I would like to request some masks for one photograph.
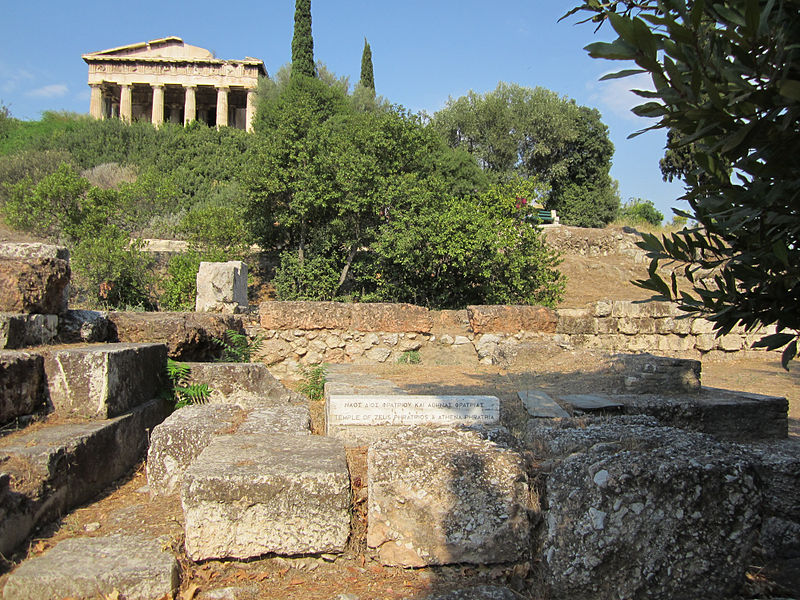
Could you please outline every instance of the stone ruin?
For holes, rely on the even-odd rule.
[[[353,498],[346,449],[367,445],[367,544],[380,564],[411,569],[453,564],[504,565],[531,562],[539,568],[523,589],[483,586],[430,596],[428,600],[546,596],[552,598],[727,598],[738,593],[754,552],[767,557],[800,558],[800,444],[787,437],[787,400],[701,387],[699,362],[646,355],[621,358],[616,372],[624,384],[620,394],[549,395],[540,389],[518,391],[527,416],[527,426],[515,433],[501,424],[503,407],[495,396],[411,395],[389,382],[361,375],[349,367],[331,367],[325,389],[327,435],[313,435],[307,402],[280,384],[263,364],[191,363],[192,376],[215,389],[210,402],[169,413],[160,395],[166,358],[208,361],[214,349],[213,339],[229,328],[244,331],[245,323],[235,315],[211,313],[139,315],[68,310],[64,303],[47,304],[45,298],[64,298],[62,276],[31,277],[32,269],[20,269],[26,301],[10,300],[0,310],[54,310],[53,314],[16,312],[2,316],[16,345],[70,342],[67,346],[0,351],[0,424],[15,424],[21,429],[0,439],[0,553],[8,557],[38,527],[85,502],[129,470],[146,452],[149,493],[179,502],[184,514],[185,555],[192,561],[342,554],[352,531]],[[164,540],[134,536],[73,537],[22,563],[6,578],[4,600],[101,596],[117,590],[123,598],[175,598],[180,580],[179,560]],[[46,273],[68,273],[68,263],[60,249],[14,249],[4,275],[10,282],[20,261],[42,266]],[[47,413],[63,417],[61,424],[25,429],[32,415]]]

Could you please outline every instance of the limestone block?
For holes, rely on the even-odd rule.
[[[650,428],[658,431],[658,445],[653,447],[643,438],[641,448],[629,443],[622,452],[619,444],[596,444],[586,451],[568,456],[546,476],[547,510],[544,516],[547,525],[542,552],[550,595],[553,599],[658,598],[699,597],[721,599],[735,596],[743,580],[757,532],[759,496],[752,467],[743,455],[703,435],[666,428]]]
[[[388,359],[391,354],[391,349],[381,346],[377,346],[372,348],[371,348],[364,353],[364,355],[368,360],[372,362],[383,363]]]
[[[234,313],[248,306],[247,291],[247,265],[241,261],[230,261],[226,262],[201,262],[197,277],[196,312],[219,312]]]
[[[289,555],[343,552],[349,534],[350,524],[350,485],[344,447],[339,441],[324,437],[292,434],[256,435],[217,436],[185,473],[181,496],[185,519],[185,545],[188,556],[195,560],[226,557],[243,559],[270,553]]]
[[[154,600],[173,597],[179,586],[179,567],[175,556],[165,549],[165,540],[148,538],[141,536],[109,536],[109,537],[75,538],[63,540],[41,555],[24,561],[9,577],[3,591],[3,600],[39,600],[69,598],[109,598],[113,595],[128,600]]]
[[[121,414],[160,395],[166,384],[166,347],[161,344],[128,344],[118,343],[59,350],[48,353],[45,359],[45,371],[50,401],[58,414],[97,418],[110,418]]]
[[[623,317],[616,320],[619,332],[629,335],[651,334],[656,332],[655,320],[648,317],[639,318],[627,317]]]
[[[357,331],[365,331],[395,333],[409,332],[426,333],[431,331],[433,325],[430,313],[427,308],[406,304],[372,303],[357,303],[352,305],[351,322],[350,329]]]
[[[714,322],[703,318],[696,318],[691,321],[691,333],[696,335],[707,334],[712,334],[714,331]]]
[[[672,394],[690,392],[698,392],[701,387],[701,361],[655,356],[648,354],[640,355],[623,355],[615,357],[614,367],[621,375],[624,381],[624,387],[628,393],[641,394]]]
[[[90,343],[105,342],[109,341],[109,332],[110,326],[107,313],[88,310],[69,310],[60,317],[58,324],[58,339],[64,343],[76,343],[81,342]]]
[[[702,334],[696,336],[694,344],[696,349],[701,352],[707,352],[713,350],[716,346],[716,337],[711,334]]]
[[[59,314],[67,310],[67,290],[70,279],[69,261],[58,258],[14,258],[0,257],[0,311],[17,313]]]
[[[0,348],[11,349],[18,349],[33,346],[47,345],[53,342],[57,334],[59,319],[58,315],[28,314],[0,313]]]
[[[368,546],[378,549],[382,564],[409,567],[457,563],[482,564],[517,561],[526,554],[530,540],[531,491],[522,456],[514,450],[511,436],[503,429],[432,426],[418,426],[372,444],[368,452]]]
[[[149,430],[164,419],[166,412],[164,402],[153,400],[128,413],[110,420],[70,423],[34,429],[0,441],[0,461],[3,471],[11,475],[11,492],[5,500],[0,496],[0,514],[4,515],[0,522],[0,553],[8,557],[30,534],[35,528],[64,515],[76,506],[93,498],[115,480],[128,473],[132,466],[141,459],[147,447]]]
[[[744,336],[736,334],[728,334],[717,338],[717,347],[726,352],[734,352],[742,349],[744,344]]]
[[[351,305],[345,303],[327,302],[289,301],[287,302],[264,302],[259,305],[259,315],[262,328],[268,330],[291,330],[298,329],[305,330],[336,329],[349,330],[351,322]]]
[[[468,314],[466,310],[442,310],[440,311],[432,311],[431,315],[433,322],[433,329],[437,331],[445,331],[452,334],[456,332],[466,332],[470,326]]]
[[[69,261],[70,257],[69,251],[66,247],[41,243],[18,243],[6,242],[0,244],[0,258],[31,259],[57,259]]]
[[[22,352],[1,350],[0,355],[0,425],[5,424],[20,416],[30,414],[36,411],[43,402],[44,360],[40,355]]]
[[[310,412],[307,405],[287,405],[262,406],[251,410],[237,430],[237,434],[257,434],[292,433],[300,435],[310,435],[311,423]]]
[[[304,397],[288,389],[270,373],[265,363],[207,363],[187,362],[191,370],[190,381],[196,383],[206,383],[212,390],[212,396],[211,401],[222,403],[228,402],[235,403],[249,397],[253,398],[247,403],[254,405],[266,403],[282,403],[302,400]]]
[[[588,309],[560,309],[557,311],[558,321],[556,331],[557,333],[572,334],[594,334],[598,332],[597,325],[597,320]]]
[[[222,339],[228,329],[244,333],[242,320],[239,316],[208,313],[152,312],[145,313],[125,312],[111,312],[109,316],[111,327],[110,335],[114,341],[140,343],[157,343],[166,344],[169,358],[182,361],[208,361],[220,356],[221,348],[213,339]]]
[[[489,306],[468,306],[467,311],[471,328],[474,333],[516,333],[520,331],[526,331],[548,333],[555,333],[558,318],[554,310],[540,306],[508,306],[493,305]]]
[[[642,318],[647,317],[653,318],[670,317],[674,317],[680,314],[675,304],[669,302],[647,301],[613,301],[612,306],[612,316],[617,317]]]
[[[658,345],[656,349],[660,351],[677,352],[682,352],[691,350],[694,343],[694,338],[690,336],[672,335],[660,335],[658,338]]]
[[[618,319],[612,318],[599,318],[595,319],[596,329],[596,334],[615,334],[619,332],[618,325]]]
[[[206,404],[186,406],[176,411],[163,422],[153,429],[147,456],[147,477],[151,496],[169,495],[179,490],[186,470],[209,444],[215,435],[231,428],[237,418],[244,415],[243,410],[231,405],[219,405]]]
[[[612,301],[597,301],[594,306],[594,315],[597,317],[608,317],[612,315],[612,308],[613,304]]]
[[[290,343],[282,339],[275,337],[264,341],[259,352],[259,357],[265,364],[270,365],[280,362],[298,352]],[[304,351],[301,355],[307,354],[308,350],[304,348]]]

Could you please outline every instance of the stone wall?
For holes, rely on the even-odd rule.
[[[608,301],[583,309],[551,309],[533,306],[471,306],[464,310],[433,311],[406,304],[351,304],[327,302],[267,302],[260,305],[258,313],[250,315],[246,326],[250,334],[264,336],[260,358],[277,370],[296,371],[300,366],[322,363],[383,363],[401,361],[408,352],[420,352],[425,357],[434,357],[442,363],[472,361],[488,364],[509,365],[543,345],[558,344],[565,348],[580,347],[617,352],[652,353],[700,358],[708,353],[732,353],[748,349],[764,332],[746,333],[740,330],[717,339],[712,332],[712,323],[706,319],[683,317],[674,304],[663,302]]]

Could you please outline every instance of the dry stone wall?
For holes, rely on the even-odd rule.
[[[471,306],[464,310],[433,311],[407,304],[352,304],[328,302],[264,302],[257,313],[246,316],[246,328],[251,335],[261,334],[264,338],[260,358],[274,369],[287,372],[295,371],[302,366],[323,363],[383,363],[403,360],[410,351],[443,359],[450,356],[487,364],[509,365],[522,356],[528,356],[543,344],[555,343],[565,347],[580,347],[626,353],[677,354],[699,358],[708,353],[732,353],[749,349],[754,341],[774,330],[766,329],[754,332],[739,330],[718,338],[714,335],[712,322],[702,318],[685,317],[672,302],[601,301],[588,308],[554,310],[539,306]]]

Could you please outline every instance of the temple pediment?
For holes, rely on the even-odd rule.
[[[189,60],[196,59],[214,59],[213,53],[206,49],[184,43],[180,37],[171,36],[150,41],[127,45],[91,53],[83,55],[84,59],[123,58],[140,59],[185,59]]]

